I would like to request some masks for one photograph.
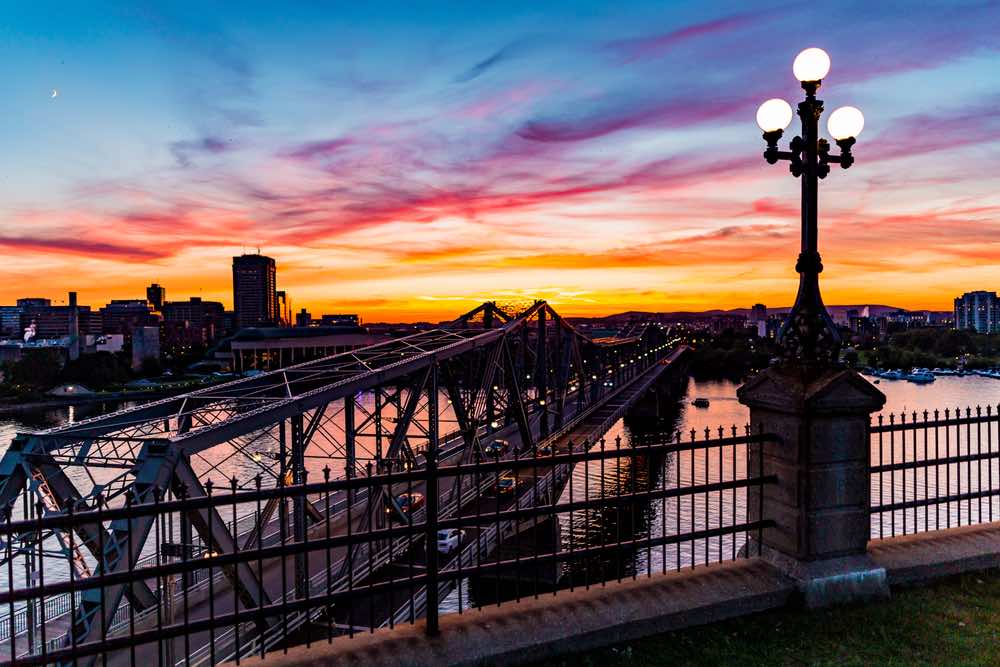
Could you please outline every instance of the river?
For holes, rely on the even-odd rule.
[[[878,386],[888,397],[883,414],[951,408],[950,409],[1000,404],[1000,380],[976,376],[954,377],[940,377],[932,384],[920,385],[904,381],[882,380]],[[739,384],[727,380],[701,381],[690,379],[686,396],[679,404],[676,418],[663,425],[663,437],[671,431],[681,430],[684,434],[695,428],[700,434],[705,428],[730,427],[734,425],[741,429],[748,421],[748,410],[736,400],[736,391]],[[0,453],[5,450],[10,441],[18,431],[43,429],[101,414],[133,404],[108,402],[30,410],[0,416]],[[628,430],[620,420],[609,433],[610,438],[619,435],[629,437]],[[696,397],[708,398],[711,404],[706,408],[696,408],[689,403]],[[259,471],[256,467],[248,466],[247,473]],[[323,464],[315,463],[320,470]]]
[[[637,539],[654,538],[746,519],[745,494],[732,492],[717,495],[705,494],[697,502],[653,501],[633,511],[602,509],[559,516],[556,538],[562,550]],[[726,450],[706,456],[706,451],[682,454],[656,462],[626,460],[626,465],[597,464],[575,468],[572,485],[565,489],[560,502],[598,498],[602,495],[715,480],[721,469],[725,475],[743,475],[745,451]],[[638,425],[621,420],[610,429],[605,439],[612,444],[618,436],[624,445],[673,440],[679,430],[687,440],[693,428],[701,440],[707,427],[715,438],[721,425],[728,434],[734,425],[740,433],[748,419],[748,411],[736,398],[737,383],[729,381],[698,381],[690,378],[685,395],[677,400],[672,418],[655,425]],[[663,569],[671,569],[733,557],[746,537],[728,535],[694,543],[634,550],[624,558],[593,559],[563,566],[558,575],[562,586],[568,582],[581,583]],[[932,384],[920,385],[902,381],[882,380],[878,386],[888,396],[883,414],[904,412],[909,413],[1000,404],[1000,380],[973,376],[961,377],[940,377]],[[108,403],[33,410],[0,418],[0,452],[17,431],[47,428],[116,409],[118,404]],[[469,590],[465,582],[461,602],[457,591],[441,604],[443,611],[452,611],[472,600],[481,603],[498,596],[509,597],[509,590],[497,583],[495,591]],[[235,458],[226,462],[224,474],[245,478],[259,470],[252,464],[239,464]],[[697,397],[709,399],[709,407],[699,409],[690,403]],[[321,468],[323,463],[315,459],[310,464]]]

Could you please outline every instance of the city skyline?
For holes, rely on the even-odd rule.
[[[867,166],[826,181],[819,205],[827,303],[886,303],[910,309],[950,310],[955,293],[993,287],[1000,201],[990,184],[1000,158],[1000,124],[993,113],[996,3],[917,7],[908,5],[762,6],[749,14],[742,5],[634,5],[628,14],[591,3],[566,13],[514,4],[501,8],[421,7],[346,8],[332,18],[304,6],[242,5],[239,13],[182,3],[169,13],[104,2],[101,12],[40,5],[18,11],[7,29],[9,55],[1,63],[14,113],[0,129],[7,162],[0,211],[7,262],[0,269],[0,302],[33,295],[57,300],[74,289],[84,304],[141,297],[150,281],[166,285],[169,295],[197,296],[231,305],[231,257],[258,247],[276,260],[294,311],[358,312],[370,321],[440,320],[487,299],[548,299],[567,315],[599,315],[628,310],[692,310],[790,304],[797,280],[792,261],[798,245],[797,183],[760,164],[761,144],[753,113],[762,99],[799,95],[788,62],[803,46],[823,46],[832,56],[831,78],[819,97],[864,109],[868,125],[855,153]]]

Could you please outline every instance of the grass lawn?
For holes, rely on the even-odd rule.
[[[895,589],[890,601],[815,611],[781,610],[648,638],[612,648],[571,656],[549,664],[571,667],[681,665],[868,665],[1000,665],[1000,570],[946,579],[926,587]]]

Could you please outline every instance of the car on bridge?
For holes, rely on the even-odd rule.
[[[507,472],[500,476],[494,484],[491,490],[493,496],[504,496],[513,494],[519,489],[523,487],[528,480],[521,478],[517,478],[513,473]]]
[[[458,548],[466,532],[455,528],[450,528],[437,531],[437,548],[439,553],[444,554],[449,554],[453,551]]]
[[[403,493],[396,496],[395,503],[403,514],[408,515],[424,506],[424,495],[420,493]],[[391,505],[386,507],[386,513],[391,514],[394,509]]]
[[[544,444],[546,445],[537,446],[536,451],[538,456],[551,456],[555,454],[555,448],[550,444]]]
[[[509,450],[510,446],[508,440],[496,439],[489,443],[483,447],[483,452],[486,456],[493,457],[499,457],[505,455]]]

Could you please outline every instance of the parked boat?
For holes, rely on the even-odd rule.
[[[923,369],[919,372],[913,372],[906,376],[906,380],[919,384],[926,384],[934,382],[936,378],[934,375],[925,369]]]
[[[710,406],[710,402],[707,398],[699,397],[692,401],[692,404],[696,407],[702,408],[706,408]]]

